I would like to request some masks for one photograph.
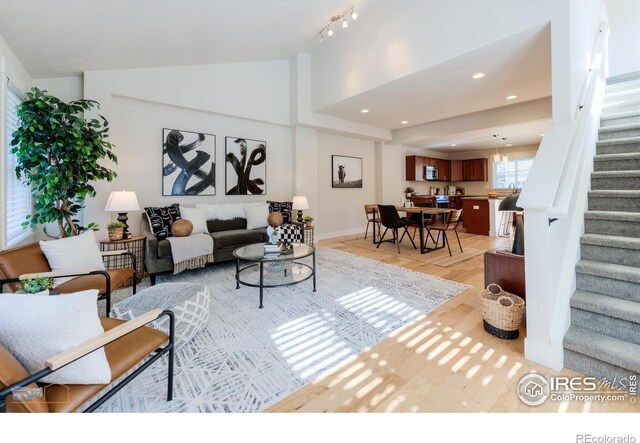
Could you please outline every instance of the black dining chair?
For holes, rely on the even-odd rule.
[[[447,214],[446,219],[446,223],[432,225],[427,227],[427,231],[430,235],[432,230],[438,231],[437,239],[435,242],[437,247],[442,233],[443,238],[443,249],[446,243],[450,256],[452,255],[447,234],[448,231],[453,231],[457,239],[461,252],[464,252],[458,235],[457,228],[462,218],[463,209],[459,210],[455,210]]]
[[[382,242],[390,242],[396,244],[398,249],[398,254],[400,251],[399,245],[406,234],[408,238],[409,238],[414,248],[417,249],[416,245],[408,232],[408,227],[414,224],[414,221],[410,218],[400,217],[398,212],[394,205],[378,205],[378,213],[380,217],[380,222],[385,228],[383,235],[377,245],[377,249]],[[391,240],[384,240],[385,234],[391,229],[393,237]],[[404,229],[402,236],[398,239],[399,229]]]
[[[412,219],[415,224],[413,235],[414,240],[419,228],[425,229],[432,225],[436,222],[436,215],[430,214],[424,216],[424,222],[422,227],[420,227],[421,221],[421,215],[418,213],[412,213],[410,218]],[[414,205],[416,207],[428,208],[432,208],[434,204],[425,202],[415,202]],[[427,232],[435,244],[434,238]],[[426,245],[426,239],[425,242]]]

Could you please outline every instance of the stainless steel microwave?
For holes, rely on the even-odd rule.
[[[438,170],[436,167],[432,166],[426,166],[425,171],[425,179],[428,181],[437,181],[438,179]]]

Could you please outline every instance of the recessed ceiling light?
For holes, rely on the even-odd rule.
[[[362,108],[361,113],[367,113],[370,111],[367,109],[363,109]]]
[[[509,95],[511,96],[507,96],[506,99],[508,100],[512,100],[517,98],[517,95]]]
[[[454,143],[455,144],[450,144],[451,147],[454,147],[458,145]]]
[[[480,72],[475,74],[471,77],[474,79],[479,79],[484,77],[485,75],[486,74]]]
[[[509,143],[510,144],[506,144],[506,147],[510,147],[513,145]]]
[[[404,120],[400,122],[402,125],[408,124],[408,121]]]

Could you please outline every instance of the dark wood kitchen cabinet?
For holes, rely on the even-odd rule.
[[[463,181],[463,177],[462,160],[451,160],[450,163],[450,181],[455,182],[461,182]]]
[[[487,199],[478,199],[467,198],[462,199],[463,219],[463,226],[468,233],[488,236],[490,224],[489,217],[489,203]]]
[[[439,176],[439,181],[442,181],[447,182],[452,181],[451,178],[451,162],[448,160],[439,160],[438,162]]]
[[[462,209],[462,201],[461,197],[457,196],[449,196],[449,206],[447,206],[451,209]]]
[[[479,158],[477,159],[472,159],[462,160],[462,169],[463,181],[488,181],[488,160],[485,158]]]
[[[406,162],[406,181],[424,181],[425,179],[424,175],[425,171],[425,157],[417,156],[406,156],[405,160]]]

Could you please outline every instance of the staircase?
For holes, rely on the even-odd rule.
[[[608,78],[591,183],[591,190],[588,195],[588,210],[585,214],[585,233],[581,239],[581,259],[576,266],[577,288],[571,299],[571,325],[564,338],[564,366],[583,374],[606,379],[616,387],[628,387],[629,375],[640,375],[640,72]]]

